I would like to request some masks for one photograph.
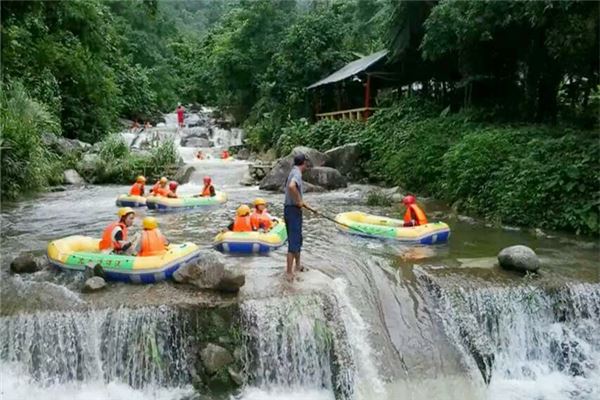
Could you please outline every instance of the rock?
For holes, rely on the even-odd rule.
[[[295,147],[289,155],[276,161],[275,165],[273,167],[261,181],[258,187],[262,190],[283,191],[283,187],[292,168],[293,164],[293,159],[296,154],[302,153],[305,155],[310,166],[315,167],[322,167],[325,162],[325,158],[324,154],[314,149],[306,147]]]
[[[516,245],[505,248],[501,250],[497,257],[499,263],[502,268],[510,270],[516,270],[522,272],[536,272],[540,267],[540,260],[534,251],[529,247],[521,245]]]
[[[228,366],[227,370],[232,380],[239,386],[243,385],[243,384],[245,380],[242,374],[234,370],[233,368],[229,367]]]
[[[249,172],[246,172],[243,177],[241,181],[239,183],[244,186],[253,186],[257,184],[257,182],[252,176],[251,177]]]
[[[209,140],[205,138],[193,137],[189,137],[191,138],[182,139],[181,141],[181,145],[185,147],[210,147],[211,144]]]
[[[237,293],[240,289],[245,283],[245,276],[243,272],[239,269],[225,269],[224,273],[216,287],[217,290],[224,292],[233,293]]]
[[[245,277],[243,273],[240,269],[225,268],[224,258],[220,253],[210,252],[202,255],[196,263],[187,265],[178,269],[173,275],[175,281],[181,283],[186,283],[191,284],[201,289],[210,289],[222,291],[230,293],[238,291],[245,283]]]
[[[301,153],[305,155],[310,167],[317,167],[324,166],[326,161],[326,156],[322,153],[315,149],[303,146],[299,146],[294,148],[288,156],[292,162],[294,156]]]
[[[77,165],[77,172],[90,181],[90,177],[92,177],[97,168],[98,164],[102,163],[100,156],[97,154],[90,153],[86,153],[81,159]]]
[[[326,157],[325,166],[337,169],[342,175],[349,176],[357,176],[357,167],[360,157],[360,148],[358,143],[350,143],[329,150],[324,153],[325,157]]]
[[[49,188],[49,191],[52,192],[61,192],[66,191],[66,187],[61,185],[59,186],[53,186]]]
[[[201,359],[204,366],[209,373],[209,374],[213,374],[217,372],[222,368],[232,363],[234,360],[232,356],[229,351],[222,347],[212,343],[209,343],[201,352]]]
[[[324,192],[327,190],[326,189],[322,187],[308,182],[304,182],[304,193],[309,193],[313,192],[318,193]]]
[[[57,140],[57,144],[55,148],[59,154],[65,154],[76,151],[79,152],[84,152],[92,148],[91,144],[80,141],[76,139],[68,139],[60,136]]]
[[[95,292],[101,290],[105,288],[106,284],[105,280],[101,277],[97,276],[95,276],[86,280],[85,284],[84,285],[83,292],[89,293],[91,292]]]
[[[85,180],[80,176],[78,172],[73,169],[69,169],[65,171],[64,170],[63,176],[64,174],[64,182],[68,184],[77,185],[81,185],[85,183]]]
[[[277,153],[275,149],[271,148],[267,150],[268,151],[259,158],[262,160],[262,161],[270,163],[276,161],[277,159]]]
[[[342,188],[347,186],[347,181],[345,177],[343,177],[339,171],[333,168],[327,167],[314,167],[306,170],[303,174],[303,179],[307,182],[317,185],[329,190]]]
[[[194,166],[187,166],[183,165],[185,166],[180,167],[177,171],[173,178],[176,181],[180,184],[184,184],[189,182],[192,175],[196,170]]]
[[[13,260],[10,265],[10,270],[14,273],[33,273],[38,271],[41,269],[36,260],[31,254],[27,253],[22,253]]]
[[[277,160],[274,166],[260,182],[259,187],[262,190],[283,191],[283,187],[291,170],[293,162],[289,156],[284,158]]]
[[[248,160],[250,156],[250,151],[246,148],[242,148],[235,154],[235,158],[241,160]]]

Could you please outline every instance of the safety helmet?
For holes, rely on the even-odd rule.
[[[404,197],[402,201],[404,205],[408,205],[415,204],[416,200],[414,196],[412,195],[408,195]]]
[[[211,183],[211,179],[210,176],[204,176],[203,180],[205,184],[209,184]]]
[[[256,198],[253,202],[253,204],[255,207],[259,205],[266,205],[267,203],[265,199],[261,198]]]
[[[249,206],[245,205],[240,205],[236,211],[237,216],[244,216],[249,215],[251,210],[250,210]]]
[[[121,218],[125,217],[126,216],[131,213],[135,214],[135,211],[130,207],[123,207],[118,210],[117,215]]]
[[[177,189],[178,185],[179,184],[175,181],[171,181],[169,184],[169,188],[171,191],[175,191]]]
[[[146,182],[146,178],[142,175],[141,175],[137,177],[136,180],[137,183],[144,183]]]
[[[161,177],[159,182],[162,184],[163,184],[167,183],[168,179],[165,177]]]
[[[156,218],[154,217],[145,217],[142,222],[143,228],[149,230],[150,230],[154,229],[158,227],[158,222]]]

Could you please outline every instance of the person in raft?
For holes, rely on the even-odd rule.
[[[102,252],[111,252],[117,254],[131,254],[133,250],[132,244],[128,239],[128,229],[133,223],[135,217],[135,213],[133,209],[129,207],[119,208],[117,214],[120,220],[113,222],[104,229],[101,240],[99,244],[99,250]]]
[[[299,271],[305,271],[300,262],[300,256],[303,239],[302,234],[302,208],[307,206],[303,200],[303,186],[302,173],[308,168],[305,155],[301,153],[294,157],[294,165],[288,176],[285,186],[284,215],[288,239],[288,251],[286,261],[286,271],[288,280],[293,280],[295,270]],[[294,268],[294,260],[295,262],[295,269]]]
[[[144,196],[145,192],[145,186],[146,178],[141,175],[136,178],[136,182],[133,184],[131,188],[130,187],[129,195],[134,196]]]
[[[184,118],[185,108],[179,103],[177,108],[176,110],[178,125],[180,127],[184,127]]]
[[[216,196],[216,192],[214,187],[212,184],[212,179],[208,176],[204,176],[203,181],[204,185],[201,193],[197,196],[195,197],[212,197]]]
[[[254,209],[250,217],[252,226],[254,230],[262,230],[266,232],[270,230],[273,225],[273,219],[267,210],[267,204],[264,198],[257,198],[253,201]]]
[[[169,184],[169,188],[170,194],[169,192],[168,197],[177,198],[178,196],[176,193],[178,186],[178,182],[174,181],[170,181]]]
[[[137,255],[141,257],[161,255],[165,253],[169,242],[166,238],[160,231],[158,228],[158,223],[156,218],[152,217],[145,217],[142,222],[143,230],[140,237],[135,246]]]
[[[169,188],[171,187],[168,183],[168,179],[165,177],[161,177],[161,179],[153,186],[152,191],[151,191],[154,196],[174,198],[177,198],[177,195]]]
[[[227,149],[224,149],[221,154],[221,157],[222,159],[226,159],[230,157],[230,155]]]
[[[240,205],[236,211],[236,215],[235,219],[231,222],[227,228],[229,231],[238,232],[250,232],[254,231],[251,221],[250,213],[251,211],[249,206],[244,204]]]
[[[404,222],[404,227],[413,227],[421,225],[424,225],[428,223],[426,216],[422,209],[416,204],[416,198],[412,195],[408,195],[403,198],[402,202],[406,207],[406,211],[403,218]]]

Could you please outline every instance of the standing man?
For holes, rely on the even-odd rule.
[[[302,244],[302,208],[306,205],[303,201],[303,186],[302,173],[307,167],[306,158],[304,154],[300,153],[294,157],[294,165],[287,179],[285,186],[284,217],[288,238],[288,247],[286,271],[287,279],[291,281],[294,277],[295,270],[300,271],[303,270],[300,263],[300,256]],[[295,269],[294,268],[294,259],[295,261]]]
[[[184,127],[184,116],[185,108],[179,102],[177,109],[176,109],[178,125],[180,128]]]

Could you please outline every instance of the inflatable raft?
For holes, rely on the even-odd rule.
[[[336,224],[338,228],[346,232],[366,237],[389,239],[410,243],[429,245],[448,242],[450,231],[449,226],[442,222],[436,222],[414,227],[403,227],[403,222],[404,221],[355,211],[338,214],[335,220],[341,224]],[[348,226],[339,225],[343,224]]]
[[[117,197],[116,202],[117,207],[142,207],[146,206],[146,197],[134,195],[123,194]]]
[[[219,233],[214,240],[214,248],[222,252],[237,254],[266,254],[282,246],[287,241],[287,233],[285,225],[282,221],[278,221],[268,232],[235,232],[229,231]]]
[[[102,253],[98,251],[99,239],[83,236],[70,236],[49,243],[47,251],[49,260],[51,264],[62,270],[74,270],[81,271],[85,270],[87,265],[101,265],[107,280],[137,283],[153,283],[172,278],[173,273],[179,268],[196,260],[200,254],[200,249],[194,243],[173,244],[169,245],[165,254],[154,256],[140,257]]]
[[[227,201],[227,197],[226,193],[217,191],[215,196],[211,197],[191,197],[191,196],[175,198],[171,198],[159,196],[151,196],[146,199],[146,206],[150,209],[160,211],[169,211],[194,208],[203,207],[216,206],[224,203]]]

